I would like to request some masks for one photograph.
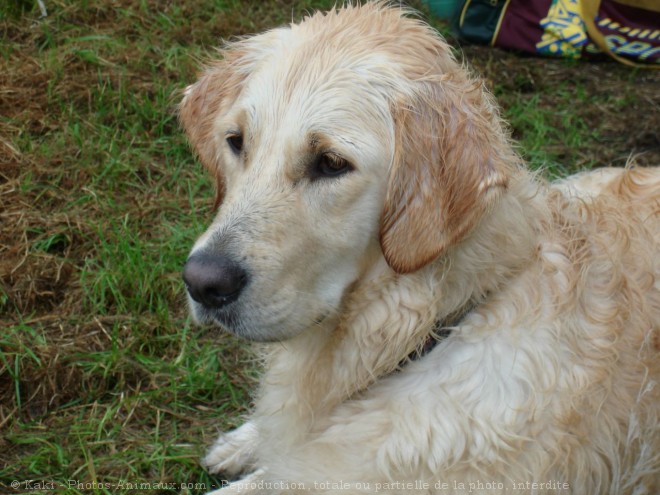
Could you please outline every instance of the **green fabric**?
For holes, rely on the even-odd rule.
[[[467,0],[461,10],[455,27],[460,37],[469,41],[484,44],[490,44],[497,29],[499,21],[502,15],[506,0]]]

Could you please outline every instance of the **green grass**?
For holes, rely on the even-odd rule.
[[[519,148],[531,167],[544,169],[548,177],[555,178],[566,176],[577,168],[589,169],[597,164],[595,158],[583,160],[580,164],[577,154],[587,143],[598,139],[598,132],[590,129],[584,118],[570,109],[574,95],[560,90],[553,94],[553,104],[549,106],[543,102],[543,95],[536,93],[529,98],[516,100],[507,108],[506,119],[511,127],[515,129],[523,138]]]
[[[199,466],[199,458],[218,430],[235,425],[248,404],[254,366],[240,343],[193,328],[186,315],[180,272],[188,250],[210,216],[212,186],[192,156],[178,128],[174,110],[177,91],[192,81],[199,62],[225,32],[212,32],[229,15],[249,26],[253,21],[233,14],[239,3],[200,2],[198,18],[176,5],[169,12],[158,3],[137,2],[125,8],[64,1],[47,3],[50,17],[36,21],[36,10],[23,2],[21,16],[15,8],[4,27],[16,33],[16,40],[2,46],[7,85],[16,87],[27,108],[2,112],[2,137],[17,153],[6,165],[18,222],[5,239],[20,231],[21,246],[2,243],[19,267],[3,270],[2,319],[5,330],[0,341],[1,417],[0,490],[9,489],[12,480],[39,480],[56,483],[58,493],[116,493],[122,483],[138,488],[126,492],[141,493],[140,483],[161,483],[158,493],[201,493],[204,487],[180,488],[180,483],[218,484]],[[206,37],[193,46],[181,44],[189,23],[204,19],[201,29]],[[27,77],[38,87],[34,94],[20,86]],[[18,56],[27,60],[30,74],[18,65]],[[67,480],[78,480],[82,485],[67,485]]]
[[[201,493],[218,482],[201,469],[198,460],[219,430],[235,426],[248,408],[257,370],[243,344],[230,337],[191,325],[179,273],[192,243],[211,219],[212,184],[194,159],[178,127],[174,110],[180,90],[193,81],[199,64],[223,38],[259,31],[300,18],[307,9],[332,7],[334,0],[243,2],[236,0],[196,0],[170,3],[142,0],[115,2],[48,0],[48,17],[40,19],[35,0],[10,0],[0,6],[0,215],[0,491],[12,493],[11,480],[53,482],[61,494],[117,493],[124,482],[122,493],[143,493],[140,483],[161,483],[154,493]],[[522,151],[534,167],[543,167],[553,177],[622,157],[631,150],[613,119],[632,107],[642,111],[651,92],[640,89],[647,76],[612,66],[605,85],[600,69],[561,61],[523,60],[488,49],[467,48],[467,58],[487,76]],[[563,81],[572,70],[583,74],[569,84]],[[20,492],[44,493],[23,484]]]

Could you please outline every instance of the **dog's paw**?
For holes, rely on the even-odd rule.
[[[233,477],[253,467],[254,459],[254,454],[258,437],[257,429],[253,423],[248,422],[240,427],[230,432],[221,435],[211,448],[203,459],[202,464],[207,468],[209,472],[215,474],[219,473]]]

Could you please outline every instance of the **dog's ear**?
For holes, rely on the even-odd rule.
[[[221,105],[225,105],[230,101],[235,99],[239,92],[243,81],[236,76],[229,61],[226,58],[207,67],[197,82],[187,87],[184,92],[184,96],[179,106],[179,119],[191,146],[204,166],[215,177],[216,185],[216,192],[214,208],[218,207],[222,200],[225,188],[221,170],[220,157],[214,122],[220,113]]]
[[[395,104],[393,111],[395,123],[395,156],[390,175],[381,225],[380,238],[383,253],[389,265],[399,273],[412,272],[424,266],[436,258],[449,247],[462,240],[477,224],[507,186],[508,171],[516,161],[515,155],[503,131],[494,105],[482,85],[470,81],[461,68],[456,73],[416,82],[413,96]]]
[[[249,37],[227,44],[220,51],[221,59],[208,64],[198,81],[185,89],[183,98],[178,108],[179,119],[193,149],[204,166],[209,170],[216,180],[216,190],[215,207],[217,208],[222,201],[225,189],[221,166],[221,155],[220,151],[221,137],[214,125],[219,116],[228,109],[240,94],[244,84],[259,62],[267,57],[277,46],[277,40],[285,30],[277,29],[257,36]]]

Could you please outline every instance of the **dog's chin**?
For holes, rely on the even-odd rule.
[[[292,325],[287,321],[276,323],[260,324],[246,321],[246,318],[237,317],[238,312],[230,307],[219,310],[205,307],[191,300],[190,307],[190,312],[196,324],[213,326],[247,341],[263,343],[273,343],[286,341],[292,339],[323,318],[318,318],[311,321],[309,325]]]
[[[234,335],[237,337],[247,341],[259,343],[275,343],[289,340],[297,335],[288,330],[287,332],[282,332],[269,327],[264,327],[252,328],[238,322],[230,326],[221,321],[216,321],[215,324],[225,331]]]

